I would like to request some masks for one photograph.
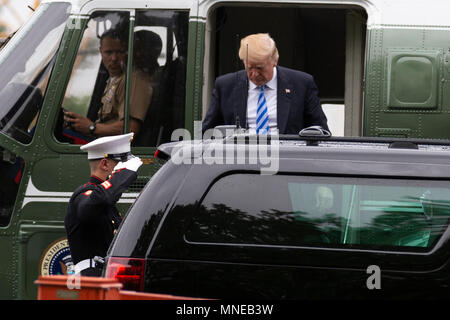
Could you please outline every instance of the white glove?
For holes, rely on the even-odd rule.
[[[143,163],[139,157],[133,157],[133,158],[123,163],[123,167],[129,170],[136,172],[138,169]]]
[[[113,170],[113,172],[117,171],[121,169],[125,168],[125,166],[123,162],[121,161],[117,163]]]

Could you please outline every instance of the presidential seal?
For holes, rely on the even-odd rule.
[[[39,274],[43,276],[52,275],[66,275],[73,267],[73,263],[71,257],[70,251],[67,238],[60,238],[52,243],[43,253],[40,261],[39,268]]]

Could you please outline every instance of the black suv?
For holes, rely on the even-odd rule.
[[[450,215],[450,145],[435,141],[370,138],[337,138],[288,136],[270,137],[263,141],[255,136],[238,134],[227,138],[160,145],[156,157],[168,159],[161,169],[153,176],[129,211],[109,250],[105,276],[118,278],[124,284],[124,289],[205,298],[297,299],[348,298],[448,298],[450,294],[450,231],[448,227]]]

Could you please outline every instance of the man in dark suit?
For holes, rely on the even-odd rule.
[[[245,70],[220,76],[216,80],[211,103],[202,125],[202,132],[219,125],[233,125],[237,124],[254,132],[260,133],[273,132],[277,129],[280,134],[298,134],[303,128],[315,125],[319,125],[328,131],[327,119],[323,111],[317,94],[318,90],[312,76],[306,73],[278,66],[278,52],[274,40],[267,34],[253,34],[242,39],[239,55],[245,66]],[[259,131],[260,121],[267,125],[266,130]],[[267,106],[266,111],[262,110]]]

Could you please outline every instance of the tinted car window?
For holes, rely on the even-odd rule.
[[[392,179],[296,176],[287,175],[267,176],[252,174],[233,174],[219,179],[206,194],[186,235],[188,241],[195,242],[293,246],[318,245],[322,246],[368,248],[427,250],[434,244],[447,228],[450,215],[450,187],[447,182]]]

